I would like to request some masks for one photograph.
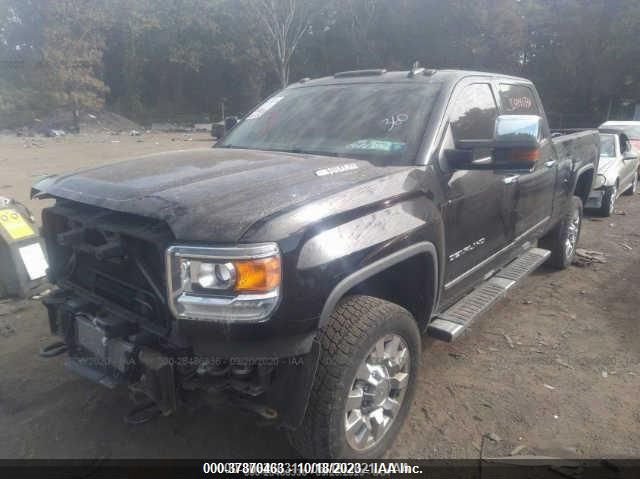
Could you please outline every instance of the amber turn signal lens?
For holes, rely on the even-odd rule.
[[[238,292],[248,292],[259,293],[271,291],[280,285],[281,279],[281,269],[280,256],[275,257],[233,262],[236,269],[236,279],[235,290]]]
[[[538,160],[540,156],[540,152],[539,149],[514,149],[509,152],[509,160],[513,161],[534,162]]]

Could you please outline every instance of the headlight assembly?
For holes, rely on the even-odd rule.
[[[277,245],[272,243],[232,247],[171,246],[166,252],[166,269],[169,307],[176,318],[215,321],[258,321],[266,318],[276,308],[279,298],[281,275],[281,258]]]
[[[607,180],[606,176],[603,174],[598,173],[596,176],[593,187],[593,189],[597,189],[602,187],[606,184],[606,180]]]

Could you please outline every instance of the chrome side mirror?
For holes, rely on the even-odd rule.
[[[493,145],[494,148],[526,149],[535,149],[539,148],[542,135],[542,130],[543,126],[541,117],[536,115],[501,115],[496,118],[495,131]]]

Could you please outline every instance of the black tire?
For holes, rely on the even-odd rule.
[[[626,196],[630,196],[634,195],[637,191],[638,183],[638,172],[635,172],[634,177],[632,183],[623,194]]]
[[[341,301],[320,334],[321,350],[319,364],[307,410],[301,426],[289,434],[289,439],[293,447],[307,458],[336,458],[369,459],[380,458],[389,447],[403,424],[413,399],[421,360],[421,339],[417,324],[412,315],[400,306],[377,298],[366,296],[349,296]],[[397,415],[378,442],[364,452],[349,446],[345,429],[347,418],[346,401],[349,393],[356,383],[355,376],[361,365],[370,355],[373,346],[388,335],[401,336],[409,352],[408,366],[409,378]]]
[[[602,204],[598,211],[599,215],[603,217],[609,217],[614,213],[615,209],[615,202],[617,198],[617,183],[615,186],[609,187],[606,189],[602,199]]]
[[[583,207],[582,200],[578,197],[574,196],[569,209],[565,214],[559,224],[540,241],[540,247],[551,251],[551,255],[547,262],[548,264],[557,269],[565,269],[572,264],[577,246],[579,242],[583,216]],[[572,230],[571,226],[577,215],[578,220],[577,229],[573,246],[569,252],[567,247],[567,241]]]

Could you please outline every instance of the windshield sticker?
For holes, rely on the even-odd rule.
[[[259,118],[262,116],[284,98],[284,96],[277,96],[268,100],[264,103],[258,108],[249,115],[246,119],[251,120]]]
[[[362,139],[364,140],[359,140],[346,146],[347,149],[352,150],[378,151],[391,153],[403,151],[406,147],[405,143],[391,141],[387,140],[371,139]]]
[[[402,113],[397,115],[393,115],[389,118],[384,118],[383,122],[388,131],[392,131],[394,129],[399,128],[410,118],[406,113]]]
[[[322,176],[333,175],[335,174],[358,169],[358,167],[354,162],[349,164],[344,164],[339,166],[318,170],[314,173],[318,176]]]

